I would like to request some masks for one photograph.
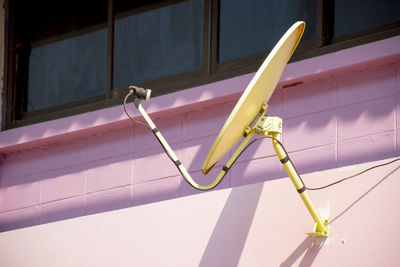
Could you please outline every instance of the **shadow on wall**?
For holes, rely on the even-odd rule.
[[[5,231],[58,221],[96,213],[129,207],[133,205],[131,197],[132,170],[130,162],[134,159],[132,154],[126,154],[122,156],[114,157],[103,160],[95,161],[59,168],[50,165],[45,172],[39,172],[18,177],[2,175],[0,179],[0,205],[3,211],[0,215],[0,231]],[[120,171],[126,174],[116,177],[112,176]]]
[[[226,266],[238,266],[244,247],[251,226],[264,184],[260,183],[240,188],[241,189],[233,188],[220,215],[209,240],[199,265],[201,267]],[[303,256],[298,266],[311,266],[323,245],[325,238],[315,238],[308,236],[288,257],[280,266],[285,267],[291,266]]]
[[[280,264],[280,267],[288,267],[293,266],[296,261],[305,253],[298,266],[300,267],[304,267],[311,266],[318,254],[323,245],[323,240],[319,238],[314,239],[313,237],[309,236],[304,239],[304,240],[289,256],[285,261]]]
[[[240,190],[233,188],[220,215],[206,247],[199,265],[201,267],[224,266],[237,266],[239,262],[255,213],[256,208],[263,188],[263,184],[255,184],[250,186],[241,188]]]
[[[100,202],[84,206],[83,201],[83,197],[70,198],[67,202],[52,208],[45,210],[38,206],[29,207],[22,210],[12,211],[3,218],[1,218],[0,225],[0,232],[14,230],[38,225],[60,221],[98,213],[110,211],[125,208],[132,206],[130,196],[126,195],[127,196],[120,195],[114,196],[110,195],[108,199],[107,198]]]
[[[400,168],[400,167],[397,167],[393,169],[388,173],[374,185],[363,194],[359,197],[352,203],[346,208],[332,219],[329,223],[330,224],[332,224],[339,219],[359,202],[371,192],[375,189],[384,181],[389,177],[397,172]]]

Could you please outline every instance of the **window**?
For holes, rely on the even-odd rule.
[[[304,20],[307,25],[303,39],[292,60],[297,60],[318,55],[400,34],[400,5],[398,1],[326,0],[256,0],[243,1],[237,0],[140,0],[136,1],[122,0],[108,0],[88,1],[68,0],[52,1],[6,0],[6,67],[5,84],[7,96],[4,104],[6,117],[1,128],[11,128],[97,109],[121,103],[129,85],[134,84],[153,89],[153,95],[159,95],[242,74],[255,71],[285,30],[297,20]]]
[[[199,69],[202,67],[203,45],[204,3],[202,0],[191,0],[177,3],[141,13],[136,13],[115,19],[114,67],[114,88],[119,88],[133,84],[137,84],[153,80]]]
[[[400,20],[400,1],[386,0],[354,0],[350,1],[342,0],[336,0],[334,4],[334,37],[336,37],[355,32],[368,29],[382,25],[398,21]]]
[[[295,21],[302,20],[306,22],[306,29],[302,41],[315,39],[317,35],[317,1],[282,0],[275,0],[271,1],[259,0],[244,1],[238,0],[221,0],[220,5],[219,28],[219,62],[225,62],[240,58],[257,54],[271,50],[282,35]]]
[[[104,98],[106,91],[107,51],[107,0],[100,0],[94,5],[88,1],[41,1],[16,0],[6,2],[8,10],[8,38],[7,87],[7,127],[17,126],[19,121],[40,114],[45,114],[83,100]]]
[[[107,42],[107,29],[99,30],[43,45],[32,46],[29,61],[28,92],[26,109],[28,112],[75,101],[105,94],[106,90]]]

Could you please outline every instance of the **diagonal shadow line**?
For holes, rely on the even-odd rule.
[[[348,207],[331,220],[329,223],[330,224],[334,223],[334,222],[342,216],[360,201],[367,195],[372,191],[385,180],[394,173],[398,170],[400,169],[400,166],[392,170],[387,174],[380,180],[368,190],[357,199]]]
[[[319,241],[325,241],[323,240],[316,240],[318,239],[311,236],[307,236],[293,252],[289,255],[287,259],[280,264],[280,267],[288,267],[293,266],[295,262],[299,259],[304,252],[305,252],[305,254],[299,264],[302,267],[311,266],[318,254],[321,248],[322,248],[323,242],[316,242]]]
[[[300,263],[299,262],[299,267],[308,267],[312,265],[322,247],[326,238],[324,237],[317,237],[313,238],[313,241],[307,250]]]
[[[306,251],[306,252],[298,266],[311,266],[315,259],[318,253],[322,247],[322,244],[318,245],[312,237],[307,237],[289,256],[285,261],[281,263],[280,267],[287,267],[292,266],[301,255]],[[343,215],[360,201],[368,194],[372,191],[385,180],[399,169],[400,167],[396,167],[396,168],[392,170],[368,190],[352,203],[352,204],[330,221],[330,225],[331,224]]]
[[[262,190],[264,183],[260,183],[243,187],[233,188],[220,215],[206,247],[199,265],[200,267],[223,266],[237,266],[239,262],[255,213],[256,209]]]
[[[287,259],[280,264],[280,267],[288,267],[293,266],[297,259],[301,257],[301,256],[310,246],[313,241],[311,236],[307,236],[300,244],[288,257]]]

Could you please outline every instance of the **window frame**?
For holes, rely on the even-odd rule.
[[[27,93],[27,86],[21,85],[21,81],[16,79],[15,65],[20,63],[16,61],[14,28],[15,22],[10,9],[10,0],[5,0],[6,7],[5,14],[4,85],[6,93],[6,97],[3,102],[3,112],[2,129],[9,129],[101,109],[121,104],[129,88],[113,88],[114,34],[114,26],[116,17],[114,5],[114,0],[108,0],[107,19],[108,38],[107,43],[107,71],[106,92],[101,95],[56,106],[29,112],[22,111]],[[143,87],[153,89],[153,96],[157,96],[216,81],[256,71],[259,66],[265,58],[269,51],[223,63],[218,63],[219,0],[204,0],[204,6],[203,45],[202,68],[195,70],[149,81],[137,85]],[[291,62],[322,55],[355,46],[395,36],[400,34],[400,21],[333,38],[334,0],[318,0],[317,7],[317,39],[301,43],[290,61]],[[138,8],[133,12],[142,12],[179,2],[185,0],[169,0],[167,1],[157,2]]]

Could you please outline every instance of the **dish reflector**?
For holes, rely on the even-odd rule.
[[[297,46],[303,34],[305,26],[304,22],[300,21],[292,25],[279,41],[267,57],[243,93],[221,130],[209,152],[202,167],[202,172],[205,176],[217,163],[236,143],[244,134],[245,128],[250,125],[260,111],[262,104],[267,103],[273,93],[275,88],[279,81],[284,69]]]

